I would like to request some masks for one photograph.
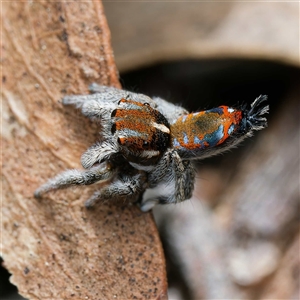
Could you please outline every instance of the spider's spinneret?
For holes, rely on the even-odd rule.
[[[116,136],[121,149],[122,153],[130,163],[137,163],[140,165],[151,165],[155,164],[170,145],[170,133],[169,124],[167,120],[159,111],[154,109],[147,103],[142,103],[131,100],[121,99],[118,104],[118,108],[112,112],[113,123],[112,128],[112,134]]]

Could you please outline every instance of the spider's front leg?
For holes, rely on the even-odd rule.
[[[68,170],[62,173],[51,179],[43,185],[37,189],[34,193],[35,198],[41,198],[42,195],[50,191],[54,190],[67,188],[71,186],[78,185],[89,185],[99,181],[107,180],[113,177],[115,173],[115,169],[107,162],[104,162],[99,165],[88,170],[82,171],[74,169],[75,170]]]
[[[100,163],[105,160],[110,158],[115,155],[119,152],[119,148],[116,142],[111,137],[106,140],[102,142],[96,143],[86,150],[81,157],[81,163],[83,167],[87,169],[92,167],[95,163]]]
[[[148,176],[149,187],[143,195],[140,206],[142,211],[147,211],[157,204],[163,204],[178,203],[191,198],[194,187],[195,175],[195,170],[190,160],[182,160],[177,151],[173,149],[166,152],[154,170]]]
[[[103,187],[101,190],[95,192],[85,203],[85,208],[90,208],[97,202],[101,200],[106,201],[104,200],[109,200],[115,198],[122,198],[131,197],[139,194],[143,190],[145,189],[146,175],[144,172],[139,172],[133,176],[132,174],[128,175],[126,171],[124,173],[122,172],[108,185]]]
[[[109,121],[111,116],[111,112],[117,107],[117,104],[120,99],[119,98],[113,99],[116,101],[107,101],[103,94],[95,94],[91,95],[75,95],[65,96],[61,102],[65,105],[74,105],[76,108],[81,109],[82,114],[89,118],[93,121],[99,120],[103,122]]]
[[[150,103],[154,105],[155,104],[153,100],[149,97],[143,94],[136,93],[116,88],[108,86],[104,86],[94,83],[89,86],[89,90],[93,93],[98,95],[101,99],[101,101],[113,102],[116,104],[122,99],[128,99],[142,103]]]

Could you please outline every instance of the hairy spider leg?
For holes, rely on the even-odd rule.
[[[167,118],[167,120],[171,123],[175,122],[178,117],[182,115],[188,114],[187,110],[180,106],[167,101],[159,97],[153,97],[153,100],[148,96],[127,91],[118,89],[113,87],[103,86],[94,83],[89,86],[89,90],[93,93],[99,93],[98,98],[100,102],[105,101],[112,102],[117,104],[119,100],[124,99],[129,99],[138,102],[142,104],[149,103],[152,107],[156,109]]]
[[[99,94],[92,94],[94,95],[90,95],[80,96],[79,95],[65,96],[61,102],[65,105],[73,105],[77,108],[81,109],[82,114],[94,121],[96,120],[109,121],[110,119],[110,115],[112,111],[115,107],[115,103],[107,101],[103,101]]]
[[[100,101],[111,102],[115,103],[115,105],[122,99],[130,99],[143,104],[144,103],[149,103],[154,107],[156,106],[155,102],[149,97],[145,95],[131,92],[112,87],[104,86],[99,85],[95,83],[93,83],[89,86],[89,90],[93,93],[96,93],[99,100]]]
[[[145,180],[143,177],[146,175],[140,173],[133,176],[128,176],[124,173],[120,173],[122,174],[115,179],[109,184],[105,186],[100,190],[95,192],[85,203],[85,208],[90,208],[97,202],[101,200],[110,200],[115,197],[127,197],[135,195],[139,193],[143,190],[143,184]]]
[[[119,148],[118,144],[113,141],[114,140],[110,138],[108,142],[108,140],[102,141],[104,142],[99,142],[93,145],[85,152],[83,154],[81,157],[81,163],[83,167],[87,169],[91,167],[96,163],[100,163],[105,160],[110,158],[113,155],[119,152]]]
[[[161,98],[157,97],[153,97],[153,99],[155,102],[157,107],[156,108],[160,113],[166,117],[170,124],[172,124],[181,116],[188,114],[188,111],[182,107],[173,103],[167,101]]]
[[[72,170],[68,170],[59,174],[50,180],[35,191],[34,196],[37,198],[39,198],[44,194],[50,191],[60,189],[64,189],[76,185],[89,185],[99,181],[109,180],[115,174],[115,170],[111,167],[109,163],[105,162],[101,164],[88,170],[82,171],[74,169]]]
[[[175,149],[171,149],[166,152],[154,170],[148,175],[149,187],[143,195],[140,204],[141,211],[147,211],[157,204],[178,203],[190,198],[191,198],[194,187],[195,175],[195,170],[191,162],[187,160],[182,160],[181,158]]]

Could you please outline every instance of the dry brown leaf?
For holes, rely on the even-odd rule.
[[[235,58],[241,58],[274,60],[294,65],[299,66],[299,11],[298,2],[284,1],[277,2],[261,1],[187,1],[129,1],[119,0],[118,2],[112,1],[106,1],[104,5],[107,12],[107,17],[113,36],[112,42],[116,56],[116,62],[119,70],[123,72],[159,62],[182,59]]]
[[[2,170],[3,201],[2,210],[2,246],[5,265],[13,275],[11,279],[23,296],[32,299],[130,299],[134,298],[161,299],[166,297],[166,279],[164,258],[158,234],[151,213],[141,213],[137,207],[111,203],[99,205],[92,211],[86,211],[82,204],[96,188],[92,187],[55,192],[50,194],[39,202],[33,198],[33,191],[48,179],[66,168],[78,168],[82,152],[97,139],[98,129],[74,109],[64,109],[59,100],[66,94],[86,94],[88,85],[92,82],[120,87],[110,43],[110,37],[101,3],[97,0],[86,2],[40,1],[28,2],[14,1],[2,3],[2,25],[3,29],[2,60],[3,75],[2,80],[3,105],[2,144],[3,153]]]

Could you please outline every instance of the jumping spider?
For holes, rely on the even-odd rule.
[[[136,196],[142,211],[147,211],[157,204],[178,203],[191,198],[194,186],[195,172],[192,161],[224,152],[239,143],[247,137],[252,135],[253,131],[262,129],[267,126],[267,121],[262,115],[268,113],[269,105],[260,105],[267,100],[267,96],[261,95],[252,103],[250,108],[235,109],[226,106],[222,106],[208,110],[195,113],[189,113],[184,108],[170,103],[158,97],[152,99],[148,96],[122,90],[116,88],[91,84],[90,91],[94,94],[81,96],[77,95],[63,97],[63,105],[74,105],[81,110],[83,114],[92,120],[100,122],[102,129],[102,140],[92,146],[82,155],[81,162],[85,170],[68,170],[58,175],[36,190],[35,197],[39,198],[48,191],[65,188],[75,185],[87,185],[102,181],[102,188],[86,201],[86,207],[92,206],[96,201],[118,197]]]

